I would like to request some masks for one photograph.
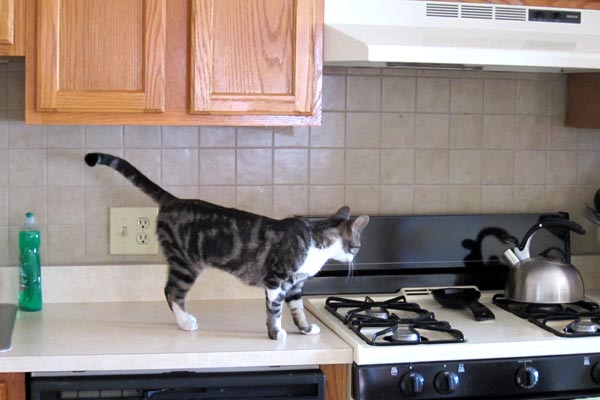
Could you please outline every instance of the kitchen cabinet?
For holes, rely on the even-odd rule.
[[[26,122],[52,124],[247,125],[314,125],[320,123],[321,107],[323,0],[84,0],[27,0]]]
[[[0,56],[23,56],[25,45],[24,41],[25,31],[25,9],[24,0],[0,0]]]
[[[600,73],[595,72],[593,73],[575,73],[567,75],[566,115],[565,124],[568,126],[579,128],[600,129]]]
[[[349,393],[350,379],[350,370],[351,366],[346,364],[331,364],[327,365],[320,365],[320,368],[326,377],[326,383],[325,400],[332,400],[349,399],[350,397]]]
[[[21,373],[0,373],[0,400],[25,400],[25,374]]]

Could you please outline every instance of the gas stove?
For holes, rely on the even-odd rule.
[[[354,275],[348,277],[345,264],[329,264],[318,276],[307,282],[304,300],[307,309],[353,347],[352,395],[355,400],[460,398],[467,399],[570,399],[600,396],[600,313],[598,304],[592,301],[561,305],[529,305],[507,301],[502,297],[507,269],[499,257],[508,246],[500,240],[505,232],[520,238],[533,223],[547,216],[540,214],[512,214],[508,215],[417,216],[373,217],[363,233],[363,243],[355,262]],[[496,317],[478,322],[469,308],[458,309],[443,307],[433,298],[432,289],[453,287],[475,289],[481,292],[480,302]],[[551,247],[558,248],[570,260],[569,233],[554,231],[537,236],[531,254],[538,254]],[[559,213],[551,216],[569,218],[565,213]]]

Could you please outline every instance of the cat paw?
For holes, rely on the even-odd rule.
[[[314,324],[310,324],[307,329],[301,329],[301,333],[305,334],[306,335],[315,335],[320,333],[320,328],[318,325]]]
[[[269,332],[269,337],[274,340],[285,340],[287,336],[287,332],[283,329],[281,329],[275,332]]]
[[[198,326],[197,319],[192,315],[188,314],[186,319],[185,319],[178,323],[179,327],[183,330],[186,331],[194,331],[198,330]]]

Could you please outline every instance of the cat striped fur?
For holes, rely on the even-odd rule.
[[[284,301],[289,308],[296,326],[304,334],[319,334],[319,326],[307,322],[302,301],[302,288],[305,280],[317,273],[329,258],[344,262],[351,262],[360,249],[360,235],[370,218],[365,215],[350,219],[349,207],[343,207],[330,217],[316,220],[297,217],[278,220],[232,208],[228,208],[197,199],[180,199],[169,193],[148,178],[126,160],[109,154],[99,153],[87,153],[84,161],[91,167],[100,164],[114,169],[158,203],[157,232],[158,240],[168,265],[168,276],[164,291],[168,303],[180,328],[184,330],[197,330],[198,326],[196,318],[187,312],[185,304],[186,295],[202,271],[208,267],[218,268],[234,275],[247,284],[264,288],[266,295],[267,321],[267,334],[272,339],[284,339],[287,335],[281,324],[282,308]]]

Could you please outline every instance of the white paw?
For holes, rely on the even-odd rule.
[[[277,333],[277,340],[285,340],[287,336],[287,332],[283,329],[280,329]]]
[[[188,313],[187,318],[186,318],[181,321],[178,321],[178,324],[181,329],[185,331],[194,331],[198,330],[198,325],[197,320],[193,315],[189,314]]]
[[[306,335],[315,335],[320,333],[320,328],[318,325],[314,324],[310,324],[308,329],[306,330],[302,330],[301,332]]]

